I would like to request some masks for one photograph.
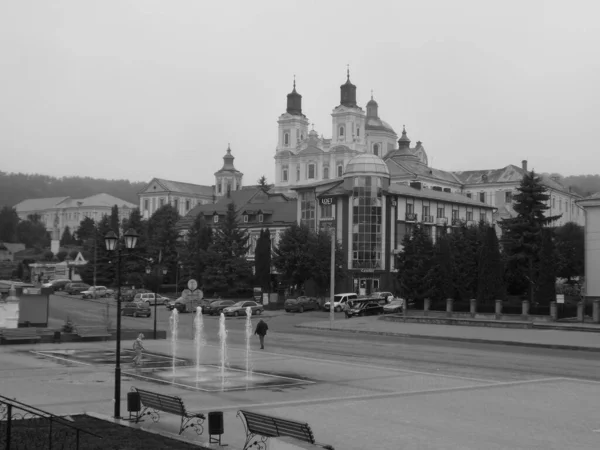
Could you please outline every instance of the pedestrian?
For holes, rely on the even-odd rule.
[[[138,335],[138,338],[134,341],[133,348],[135,352],[135,356],[133,360],[134,365],[139,366],[141,365],[142,359],[142,351],[146,351],[145,350],[142,343],[144,336],[143,332]]]
[[[350,318],[350,310],[352,309],[353,305],[351,302],[346,302],[344,305],[344,311],[346,319]]]
[[[261,319],[258,323],[255,330],[255,335],[258,335],[259,337],[261,347],[259,348],[264,349],[264,339],[267,333],[268,327],[268,325]]]

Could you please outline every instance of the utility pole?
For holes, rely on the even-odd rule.
[[[96,292],[95,288],[97,284],[96,276],[97,270],[97,232],[95,229],[94,236],[94,259],[93,280],[93,287],[94,285],[93,292],[93,298],[96,299]]]
[[[330,230],[331,242],[331,249],[330,280],[330,328],[333,329],[334,315],[334,304],[335,270],[335,230],[332,223]]]

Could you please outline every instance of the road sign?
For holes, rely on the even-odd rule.
[[[198,285],[197,281],[193,279],[190,279],[187,284],[188,288],[190,291],[194,291],[197,289]]]
[[[564,294],[557,294],[556,296],[556,300],[558,304],[560,304],[564,303]]]

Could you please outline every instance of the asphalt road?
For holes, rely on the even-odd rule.
[[[436,371],[446,374],[508,381],[548,376],[577,378],[600,381],[600,354],[591,352],[507,346],[401,337],[321,331],[310,329],[295,328],[296,324],[328,319],[329,313],[321,311],[299,313],[271,312],[267,311],[263,317],[270,327],[265,346],[273,351],[290,355],[316,357],[339,361],[350,361],[429,372]],[[50,303],[51,326],[60,326],[68,315],[77,324],[96,324],[108,321],[114,326],[116,315],[116,301],[111,299],[83,300],[79,297],[71,297],[60,294],[51,296]],[[245,345],[245,318],[227,318],[228,344],[241,347]],[[206,341],[215,345],[218,341],[219,317],[204,315],[203,319]],[[179,339],[192,339],[194,314],[186,313],[179,316]],[[132,329],[152,329],[154,318],[139,318],[123,317],[122,327]],[[159,305],[157,319],[158,329],[169,329],[170,312],[163,305]],[[338,313],[335,320],[347,320],[342,313]],[[150,340],[146,347],[153,347]],[[253,317],[253,325],[258,321]],[[374,317],[368,320],[378,320]]]

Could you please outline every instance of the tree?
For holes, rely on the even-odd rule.
[[[453,229],[449,238],[453,260],[453,282],[455,291],[453,297],[457,300],[469,300],[475,297],[477,289],[477,278],[478,274],[477,267],[478,260],[477,255],[480,244],[479,226],[461,226]]]
[[[435,271],[437,275],[435,279],[436,281],[436,297],[441,300],[444,300],[448,298],[454,298],[455,288],[454,289],[453,256],[451,252],[450,244],[448,235],[444,232],[438,239],[435,246]]]
[[[261,187],[268,187],[267,180],[266,176],[264,175],[263,175],[257,180],[257,184]]]
[[[85,241],[92,239],[95,235],[95,224],[94,220],[86,216],[80,223],[79,227],[76,232],[76,239],[78,244],[82,246]]]
[[[57,259],[61,262],[63,262],[66,258],[68,256],[68,252],[67,252],[63,250],[61,251],[59,251],[56,255]]]
[[[406,234],[402,241],[403,249],[398,256],[398,278],[400,282],[401,294],[404,298],[417,301],[421,301],[429,297],[435,293],[435,287],[433,269],[433,245],[430,237],[426,233],[422,226],[418,224],[413,227],[412,234]]]
[[[498,238],[495,230],[493,226],[485,226],[483,229],[483,238],[481,246],[478,253],[477,301],[481,304],[493,302],[497,299],[504,299],[505,294],[504,289],[504,269],[500,252]]]
[[[94,284],[94,268],[96,275],[96,284],[110,286],[116,284],[116,252],[108,252],[105,245],[104,237],[110,230],[110,217],[105,215],[98,223],[94,231],[94,235],[87,241],[87,245],[91,245],[89,263],[82,267],[79,271],[80,276],[85,283],[90,284]],[[96,245],[94,252],[94,241]]]
[[[65,226],[62,236],[60,240],[60,245],[62,246],[66,246],[71,245],[75,243],[75,241],[70,231],[70,230],[69,226]]]
[[[230,202],[224,219],[214,231],[213,240],[206,254],[206,267],[202,277],[205,291],[218,293],[225,296],[237,296],[249,294],[252,280],[252,270],[251,265],[246,258],[249,237],[245,229],[239,228],[234,203]]]
[[[271,238],[269,229],[264,229],[266,230],[261,229],[259,238],[256,244],[255,257],[255,274],[256,286],[260,286],[263,291],[270,291],[271,275],[271,254],[272,250],[271,245]]]
[[[50,237],[44,224],[42,223],[38,214],[33,214],[28,216],[27,220],[19,222],[17,229],[18,240],[22,243],[26,245],[27,248],[37,248],[42,249],[50,246]]]
[[[555,229],[555,245],[557,258],[556,261],[556,273],[557,277],[566,278],[570,283],[573,278],[584,276],[584,228],[573,222],[569,222],[564,225]]]
[[[12,243],[17,242],[17,227],[20,220],[16,211],[13,207],[5,206],[0,210],[0,242],[5,242]]]
[[[166,204],[158,209],[151,217],[148,221],[148,227],[147,240],[145,243],[147,254],[157,262],[160,255],[163,264],[172,267],[177,263],[178,257],[178,246],[179,232],[176,227],[177,223],[181,217],[178,212],[171,204]]]
[[[304,251],[308,252],[314,259],[312,266],[312,279],[315,283],[319,293],[323,294],[329,290],[331,275],[331,243],[332,235],[328,229],[321,229],[316,233],[310,231],[310,238],[307,246]],[[340,272],[339,267],[342,267],[344,262],[343,252],[340,245],[336,240],[335,245],[335,277],[337,281],[345,277],[345,272]]]
[[[556,258],[554,245],[552,237],[552,230],[547,228],[542,230],[541,250],[539,257],[539,271],[536,282],[535,302],[546,305],[550,302],[556,300],[556,275],[555,271],[556,263]]]
[[[314,255],[310,253],[308,244],[313,240],[308,226],[295,223],[281,234],[278,245],[273,251],[273,265],[277,270],[282,281],[287,284],[301,286],[313,276]]]
[[[119,212],[118,207],[117,205],[113,205],[111,209],[110,222],[110,227],[112,231],[114,231],[117,236],[120,236],[120,231]]]
[[[541,178],[532,171],[524,175],[520,185],[517,189],[519,193],[514,196],[514,209],[517,213],[516,217],[502,220],[500,224],[503,231],[503,246],[511,265],[511,270],[524,273],[529,284],[529,298],[532,303],[537,280],[537,273],[542,237],[542,229],[562,216],[561,215],[546,217],[544,212],[550,208],[546,203],[550,197],[546,194],[547,190],[541,183]]]
[[[207,223],[202,214],[199,214],[191,224],[181,250],[181,255],[184,268],[184,273],[188,274],[189,278],[195,278],[200,285],[204,284],[201,279],[206,268],[206,253],[212,242],[212,229]]]

